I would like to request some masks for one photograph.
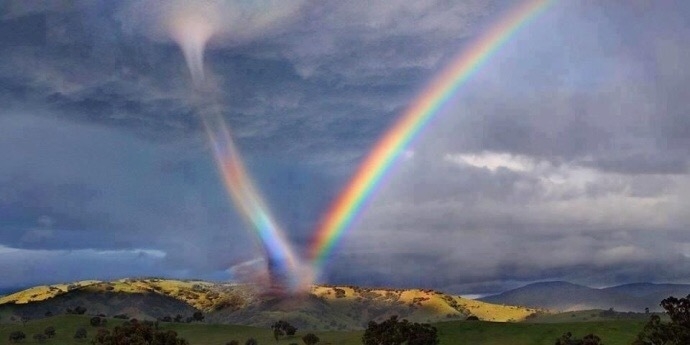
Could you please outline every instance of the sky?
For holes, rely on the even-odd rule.
[[[564,280],[596,287],[644,281],[690,283],[690,107],[690,5],[685,1],[556,1],[508,40],[467,83],[462,86],[402,154],[331,255],[318,279],[319,283],[432,288],[459,294],[493,293],[537,281]],[[263,257],[260,245],[225,190],[192,98],[193,83],[183,55],[165,30],[161,17],[178,1],[10,0],[0,3],[0,289],[84,279],[112,279],[144,275],[242,282]],[[297,253],[304,256],[321,217],[376,142],[443,68],[519,2],[506,0],[266,1],[208,0],[222,10],[212,12],[222,29],[209,41],[205,56],[205,73],[219,89],[215,96],[255,183]]]

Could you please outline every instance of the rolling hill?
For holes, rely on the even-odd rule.
[[[181,315],[183,320],[197,311],[203,311],[206,322],[266,327],[281,318],[301,328],[328,330],[363,329],[370,320],[380,321],[392,315],[397,315],[415,322],[436,322],[452,320],[464,320],[471,314],[483,320],[501,322],[522,320],[538,310],[511,306],[500,306],[446,294],[438,291],[418,289],[375,289],[352,286],[314,286],[302,295],[280,296],[263,294],[253,286],[246,285],[160,279],[145,279],[124,279],[110,282],[94,281],[85,281],[68,284],[40,286],[17,292],[0,298],[0,321],[9,320],[33,319],[69,313],[79,306],[86,308],[86,314],[111,316],[121,314],[142,319],[159,319]]]
[[[531,284],[495,295],[481,298],[480,300],[490,303],[512,305],[563,311],[595,309],[606,309],[613,308],[618,311],[644,312],[646,307],[651,311],[663,311],[659,305],[660,301],[670,296],[684,297],[690,294],[690,285],[676,284],[664,284],[642,283],[630,284],[598,289],[566,282],[557,281]]]

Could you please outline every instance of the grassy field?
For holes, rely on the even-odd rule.
[[[616,320],[614,321],[547,323],[504,323],[482,322],[444,322],[434,325],[438,328],[442,345],[460,345],[464,344],[481,345],[552,345],[557,337],[568,331],[579,337],[589,333],[594,333],[600,336],[606,345],[629,345],[642,328],[644,321],[630,320]],[[241,344],[250,337],[257,339],[260,344],[272,344],[287,345],[291,343],[303,344],[300,337],[308,332],[298,329],[298,337],[286,338],[276,342],[269,329],[244,326],[197,324],[162,324],[164,329],[172,329],[195,345],[222,345],[231,340],[239,340]],[[29,322],[25,325],[17,324],[0,324],[0,344],[8,343],[9,333],[19,329],[28,335],[23,344],[34,344],[33,334],[40,333],[48,326],[54,326],[58,332],[56,338],[49,340],[47,344],[73,345],[89,343],[74,340],[73,336],[77,329],[83,327],[89,332],[89,339],[96,333],[95,328],[89,325],[89,316],[59,316]],[[326,332],[315,332],[321,339],[320,344],[354,345],[361,344],[362,331]],[[121,324],[122,320],[109,319],[108,328]]]

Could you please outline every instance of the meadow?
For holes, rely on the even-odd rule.
[[[544,323],[506,323],[475,321],[453,321],[436,323],[442,345],[470,344],[475,345],[552,345],[557,337],[568,331],[579,337],[589,333],[594,333],[600,336],[606,345],[630,345],[644,324],[642,320],[612,320],[611,321]],[[242,345],[247,338],[255,338],[259,344],[271,344],[288,345],[294,343],[303,344],[301,337],[309,331],[299,329],[295,337],[286,337],[276,341],[270,329],[245,326],[208,324],[202,323],[183,324],[171,323],[161,323],[161,328],[174,330],[193,345],[222,345],[231,340],[238,340]],[[49,318],[31,321],[26,323],[0,324],[0,343],[9,343],[8,338],[11,332],[19,330],[25,333],[27,337],[22,344],[38,344],[32,337],[37,333],[42,333],[46,327],[53,326],[56,330],[56,337],[49,340],[44,344],[76,345],[88,343],[88,341],[77,341],[73,337],[77,329],[84,328],[88,331],[88,340],[96,334],[96,328],[89,324],[90,316],[74,315],[62,315]],[[361,344],[362,331],[315,331],[321,340],[319,344],[356,345]],[[108,319],[108,329],[120,324],[124,320]]]

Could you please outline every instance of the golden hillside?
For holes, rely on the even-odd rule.
[[[435,322],[451,320],[465,320],[470,314],[487,321],[502,322],[520,321],[537,312],[536,309],[491,304],[446,294],[435,290],[412,289],[365,288],[353,286],[312,286],[308,293],[297,296],[274,296],[262,294],[260,290],[251,285],[229,284],[193,281],[148,278],[144,279],[123,279],[109,282],[99,281],[88,281],[35,287],[0,298],[0,307],[9,306],[17,314],[20,307],[48,303],[59,313],[73,302],[57,303],[59,298],[71,296],[66,301],[73,301],[74,296],[102,296],[97,299],[80,299],[89,310],[97,310],[107,315],[115,309],[108,307],[109,299],[121,294],[143,298],[161,308],[153,310],[126,311],[131,315],[144,315],[150,318],[159,318],[185,312],[180,310],[190,307],[205,312],[208,321],[218,323],[233,323],[266,326],[278,319],[289,320],[304,328],[340,330],[363,328],[370,320],[381,321],[394,314],[414,322]],[[151,298],[160,296],[154,304]]]

